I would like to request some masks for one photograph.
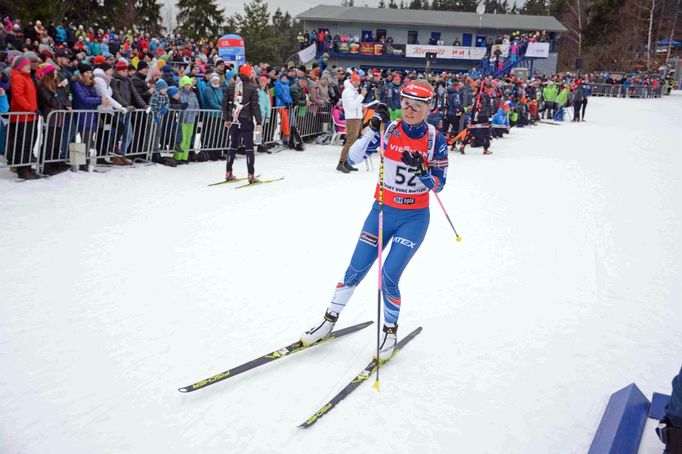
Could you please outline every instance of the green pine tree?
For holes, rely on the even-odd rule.
[[[389,0],[388,7],[388,8],[393,9],[398,9],[398,5],[395,0]]]
[[[84,24],[100,21],[102,14],[100,2],[96,0],[55,0],[51,1],[37,0],[0,0],[0,9],[3,15],[7,15],[13,18],[20,18],[25,25],[29,20],[34,21],[38,18],[42,20],[45,26],[50,20],[61,21],[72,21],[78,24],[82,23]]]
[[[476,12],[476,7],[477,9],[478,4],[477,0],[454,0],[454,7],[453,11],[470,12]]]
[[[526,15],[547,15],[547,7],[546,0],[527,0],[523,6],[520,10],[520,13]]]
[[[157,0],[116,0],[107,2],[103,6],[103,14],[111,19],[105,21],[105,23],[119,27],[133,28],[137,30],[157,35],[161,32],[163,28],[161,24],[161,6]]]
[[[176,5],[178,9],[177,20],[179,27],[179,32],[184,36],[198,39],[202,38],[207,39],[214,39],[220,36],[223,28],[224,19],[224,10],[218,7],[215,0],[178,0]]]
[[[282,13],[281,9],[279,7],[272,16],[272,22],[276,36],[278,37],[277,44],[277,54],[278,58],[270,63],[274,64],[284,62],[290,56],[299,50],[296,37],[301,28],[299,23],[291,16],[289,12]]]
[[[151,34],[157,35],[162,31],[161,4],[156,0],[137,0],[135,3],[137,13],[136,15],[135,26],[144,32],[148,32]]]
[[[379,4],[378,5],[379,8],[386,8],[386,5],[385,0],[380,0]]]
[[[485,13],[506,14],[511,14],[513,9],[515,12],[515,4],[513,7],[510,5],[508,0],[487,0],[486,4]]]

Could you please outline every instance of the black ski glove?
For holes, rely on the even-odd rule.
[[[386,123],[390,121],[390,117],[387,106],[383,103],[378,103],[374,109],[374,113],[372,117],[368,122],[367,126],[369,126],[372,130],[376,132],[380,131],[381,125],[382,123]]]
[[[402,162],[406,164],[409,168],[408,170],[414,174],[419,177],[423,176],[428,173],[424,160],[423,156],[419,152],[415,151],[411,153],[405,149],[402,154]]]

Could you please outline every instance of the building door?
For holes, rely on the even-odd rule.
[[[387,36],[387,32],[386,29],[377,29],[376,32],[376,37],[377,41],[379,41],[383,38],[385,40]]]
[[[486,38],[485,36],[477,35],[476,38],[476,46],[474,47],[486,47]]]
[[[439,32],[431,32],[431,36],[430,43],[434,44],[438,44],[437,43],[441,36],[441,33]]]
[[[462,46],[469,47],[471,47],[472,43],[472,34],[468,33],[464,33],[462,37]]]
[[[418,32],[416,31],[408,31],[408,39],[407,44],[418,44]]]
[[[361,41],[364,42],[371,42],[373,41],[372,32],[371,30],[363,30],[362,33],[362,37]]]

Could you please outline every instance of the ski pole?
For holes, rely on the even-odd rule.
[[[456,241],[460,242],[461,241],[461,237],[457,232],[446,210],[437,193],[433,192],[448,221],[454,232],[456,236]]]
[[[377,349],[376,354],[377,362],[375,380],[373,388],[380,392],[379,368],[380,370],[380,348],[381,326],[381,311],[382,303],[381,299],[382,285],[382,262],[383,240],[383,190],[384,168],[384,127],[382,122],[380,130],[380,155],[379,178],[379,201],[378,236],[378,278],[377,301],[377,330],[376,345]]]

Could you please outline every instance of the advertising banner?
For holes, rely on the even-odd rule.
[[[426,53],[437,53],[437,59],[453,59],[480,60],[485,56],[486,50],[485,48],[454,46],[420,45],[406,45],[405,57],[414,58],[425,58]]]
[[[525,55],[528,57],[547,58],[549,55],[549,49],[550,43],[542,43],[536,42],[534,43],[529,43]]]
[[[227,62],[232,62],[237,67],[241,65],[245,62],[245,48],[243,39],[238,35],[231,34],[222,36],[218,41],[218,52],[220,58]]]

